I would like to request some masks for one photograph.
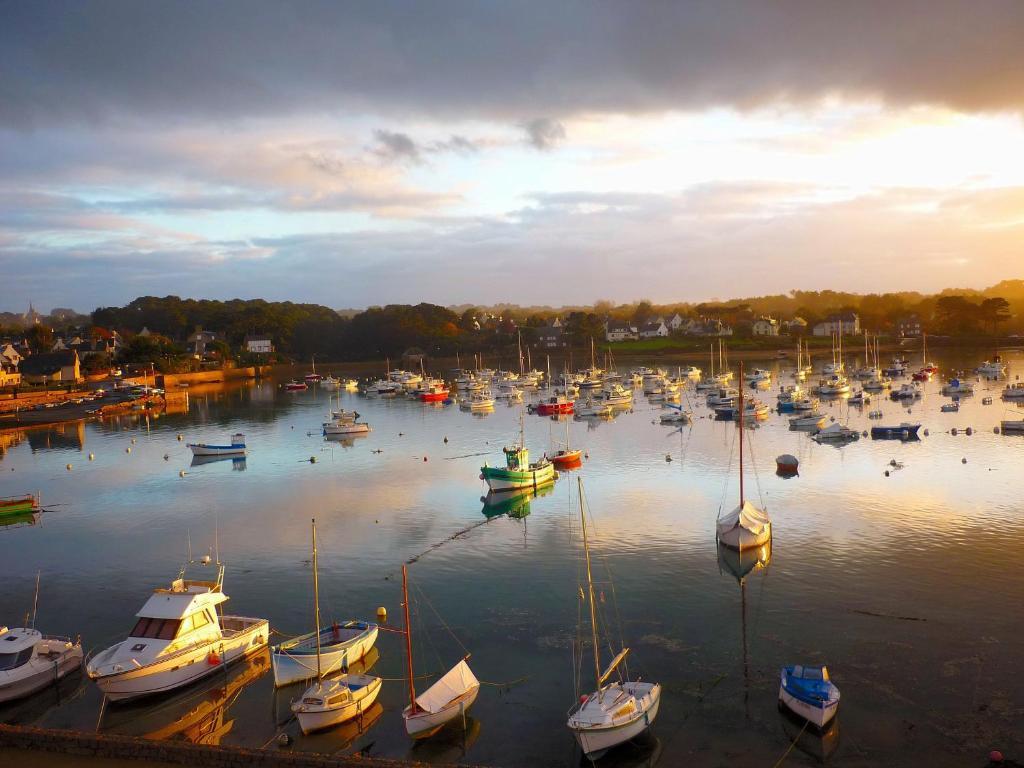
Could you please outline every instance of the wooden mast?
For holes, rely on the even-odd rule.
[[[415,714],[417,709],[414,683],[410,617],[408,591],[407,590],[407,567],[403,563],[402,570],[403,606],[404,614],[407,663],[407,670],[410,700],[410,714]]]
[[[744,474],[743,470],[744,458],[743,447],[744,425],[744,397],[743,393],[744,381],[744,366],[741,360],[739,366],[739,473],[739,483],[740,499],[739,504],[742,514],[742,509],[744,505]]]
[[[601,697],[601,675],[594,595],[588,539],[587,534],[583,492],[582,478],[578,477],[578,484],[583,540],[584,544],[588,590],[589,608],[591,621],[592,637],[594,651],[595,681],[597,686],[599,701]]]
[[[317,677],[318,683],[322,683],[321,656],[321,643],[320,620],[319,602],[318,593],[318,558],[316,542],[316,536],[315,517],[312,521],[312,532],[313,552],[312,561],[313,565],[315,613],[315,618],[317,645]]]

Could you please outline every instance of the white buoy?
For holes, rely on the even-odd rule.
[[[94,461],[94,455],[93,453],[89,453],[88,456],[88,460],[92,461],[93,459]]]
[[[129,446],[130,447],[126,447],[125,452],[128,454],[132,453],[131,452],[131,447]]]
[[[179,473],[179,477],[183,478],[186,474],[185,470],[180,470]]]
[[[72,465],[73,464],[69,463],[67,465],[66,463],[66,468],[68,471],[72,470]]]
[[[177,440],[180,441],[183,439],[181,434],[178,434],[177,436]]]

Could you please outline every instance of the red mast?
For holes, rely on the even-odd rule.
[[[742,360],[739,365],[739,452],[739,478],[740,500],[740,509],[744,504],[744,484],[743,461],[744,404],[743,388],[744,386],[744,368]]]
[[[415,689],[414,688],[413,665],[409,603],[407,587],[407,569],[405,563],[402,566],[402,574],[403,602],[406,644],[408,677],[410,700],[410,714],[414,714],[417,710]]]

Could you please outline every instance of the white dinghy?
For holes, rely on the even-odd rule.
[[[231,441],[229,445],[216,445],[200,443],[196,444],[188,443],[187,446],[192,452],[194,456],[244,456],[246,452],[245,435],[241,433],[237,433],[231,436]]]
[[[720,544],[741,551],[745,549],[760,547],[770,541],[772,534],[771,522],[766,511],[760,509],[744,498],[744,421],[743,392],[741,388],[739,395],[739,505],[729,513],[718,518],[716,525],[717,538]],[[741,379],[743,367],[741,362]]]
[[[372,706],[380,691],[382,684],[382,678],[364,674],[343,674],[333,679],[325,679],[325,672],[322,663],[318,579],[318,569],[315,519],[312,523],[314,597],[316,633],[316,682],[308,688],[300,699],[292,703],[291,708],[297,719],[304,734],[323,730],[360,716]],[[278,670],[275,664],[275,683]]]
[[[402,715],[407,733],[414,739],[423,739],[434,735],[450,722],[460,717],[465,728],[465,714],[475,701],[479,692],[480,684],[467,663],[469,656],[465,657],[425,691],[417,696],[414,683],[411,631],[408,590],[407,569],[404,563],[402,567],[403,587],[404,633],[406,640],[407,674],[410,703],[403,710]]]
[[[587,584],[587,600],[589,607],[592,645],[594,653],[594,671],[597,690],[580,698],[569,714],[567,725],[575,736],[585,756],[592,761],[601,757],[610,749],[640,735],[653,723],[659,711],[661,687],[658,683],[625,680],[620,668],[629,652],[629,647],[620,650],[602,672],[601,665],[594,589],[592,576],[582,479],[578,478],[579,498]],[[617,670],[621,672],[618,680],[606,683]]]

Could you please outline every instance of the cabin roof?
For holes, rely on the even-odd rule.
[[[34,629],[26,628],[13,628],[0,635],[0,654],[18,653],[30,647],[34,647],[36,643],[42,639],[41,633]]]
[[[224,602],[228,599],[213,582],[186,581],[176,580],[169,589],[157,589],[136,615],[140,617],[167,619],[180,619],[207,607],[213,607]]]

